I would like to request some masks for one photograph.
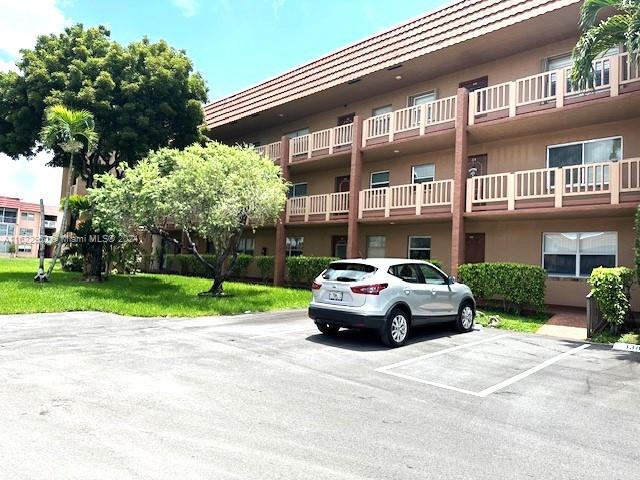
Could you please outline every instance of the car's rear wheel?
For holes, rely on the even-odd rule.
[[[460,304],[459,311],[456,322],[456,329],[460,332],[468,332],[472,330],[474,325],[475,311],[474,307],[472,303],[468,301],[465,301]]]
[[[404,345],[409,335],[410,322],[409,317],[402,309],[396,308],[391,311],[387,317],[381,337],[384,344],[393,348]]]
[[[339,332],[340,328],[340,327],[332,325],[320,321],[315,323],[319,331],[324,334],[329,335],[335,335]]]

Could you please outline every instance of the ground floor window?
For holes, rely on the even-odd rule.
[[[286,237],[286,256],[299,256],[303,255],[303,249],[304,237]]]
[[[367,258],[381,258],[385,257],[386,253],[386,236],[367,236]]]
[[[15,230],[15,226],[14,224],[4,223],[0,223],[0,237],[6,237],[4,236],[12,237],[14,236]]]
[[[11,244],[11,242],[7,241],[0,241],[0,253],[7,253],[9,252],[9,248]]]
[[[427,260],[431,258],[431,237],[427,236],[408,236],[408,253],[407,255],[409,259]]]
[[[590,275],[592,270],[598,266],[613,267],[617,265],[617,232],[566,232],[564,233],[544,233],[543,238],[543,266],[549,275],[575,277],[586,277]]]
[[[32,250],[32,245],[28,244],[20,244],[18,247],[18,252],[25,253],[30,253]]]
[[[254,239],[252,238],[241,238],[239,242],[238,249],[238,254],[254,255]]]

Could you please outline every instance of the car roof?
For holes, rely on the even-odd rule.
[[[351,263],[365,264],[374,266],[380,268],[387,268],[393,265],[410,263],[415,264],[419,264],[430,263],[422,260],[417,260],[402,258],[384,258],[362,258],[350,259],[338,260],[332,263],[342,262]]]

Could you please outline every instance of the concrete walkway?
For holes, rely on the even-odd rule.
[[[576,340],[583,340],[587,338],[587,328],[586,309],[575,307],[551,306],[547,309],[552,315],[548,322],[537,330],[538,335],[539,334]]]

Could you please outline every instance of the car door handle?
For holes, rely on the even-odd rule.
[[[431,289],[431,293],[432,295],[436,295],[436,291],[435,289]]]
[[[409,289],[404,289],[404,293],[407,295],[409,295],[411,292],[411,290]]]

